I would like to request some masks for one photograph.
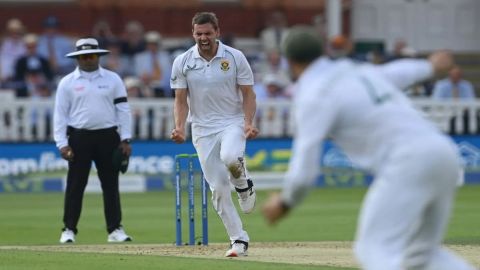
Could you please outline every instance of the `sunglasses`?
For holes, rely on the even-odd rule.
[[[93,59],[93,60],[98,59],[98,55],[96,54],[82,54],[84,55],[80,55],[79,54],[78,59],[82,60]]]

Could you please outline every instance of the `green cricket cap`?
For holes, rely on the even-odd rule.
[[[285,56],[289,59],[296,62],[304,63],[308,63],[312,61],[322,55],[322,40],[319,34],[315,32],[314,28],[307,26],[299,25],[291,28],[285,39],[282,44],[282,51]]]

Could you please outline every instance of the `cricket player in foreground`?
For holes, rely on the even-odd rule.
[[[354,163],[371,170],[375,177],[363,203],[356,235],[355,254],[363,269],[372,270],[474,270],[472,266],[443,247],[441,243],[448,221],[460,172],[459,156],[455,144],[415,110],[405,95],[377,67],[366,64],[358,64],[346,59],[325,63],[326,59],[321,56],[321,40],[309,28],[297,27],[290,32],[283,45],[284,53],[289,61],[292,74],[298,80],[294,104],[294,115],[297,127],[293,145],[293,154],[281,193],[272,195],[262,209],[268,223],[273,224],[283,217],[304,198],[317,176],[322,142],[328,138],[341,147]],[[433,63],[434,72],[447,72],[453,63],[452,57],[444,57],[442,62]]]

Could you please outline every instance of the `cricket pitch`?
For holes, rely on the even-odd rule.
[[[353,256],[352,246],[352,242],[256,242],[251,244],[248,257],[234,258],[232,259],[239,260],[293,264],[346,267],[359,267]],[[229,248],[227,244],[213,243],[207,246],[184,246],[178,247],[171,244],[120,244],[98,245],[62,245],[40,246],[0,246],[0,250],[30,250],[39,251],[62,252],[101,253],[120,254],[145,255],[158,256],[172,256],[202,258],[217,259],[222,259],[227,260],[233,258],[225,258],[224,253]],[[447,245],[447,247],[468,260],[476,266],[480,266],[480,246],[468,245]]]

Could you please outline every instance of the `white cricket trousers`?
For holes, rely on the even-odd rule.
[[[376,177],[365,198],[360,215],[355,244],[355,255],[365,270],[474,270],[475,268],[445,248],[441,244],[449,219],[460,169],[458,155],[454,144],[442,136],[434,137],[416,138],[409,142],[393,146],[390,153],[377,173]]]
[[[196,149],[198,156],[204,175],[212,193],[212,203],[214,208],[220,217],[225,227],[231,243],[236,240],[240,240],[249,242],[249,237],[246,231],[243,230],[242,222],[232,200],[230,183],[239,188],[246,188],[248,185],[246,180],[248,176],[244,159],[246,140],[244,133],[243,126],[232,125],[227,127],[222,131],[218,133],[203,137],[193,138],[193,144]],[[243,166],[243,172],[240,177],[235,179],[227,168],[230,166]]]

